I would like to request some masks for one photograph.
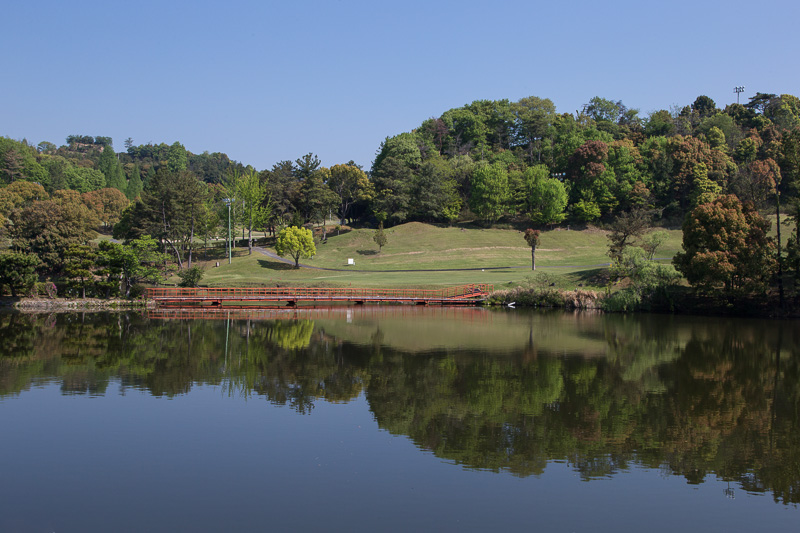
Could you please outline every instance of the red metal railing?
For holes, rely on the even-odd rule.
[[[293,300],[407,300],[446,300],[485,296],[493,290],[493,285],[485,284],[470,284],[439,289],[382,289],[360,288],[300,288],[278,287],[250,288],[183,288],[165,287],[147,288],[146,295],[147,299],[162,300],[272,300],[280,301]]]

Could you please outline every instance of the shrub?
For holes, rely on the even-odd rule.
[[[601,300],[601,308],[607,312],[630,312],[641,308],[642,302],[641,296],[637,291],[630,289],[623,289],[608,295]]]
[[[197,287],[202,279],[204,272],[199,266],[194,266],[176,273],[181,278],[180,287]]]
[[[519,287],[514,289],[495,291],[489,299],[489,303],[499,305],[509,304],[513,302],[520,307],[543,307],[573,309],[594,309],[599,307],[600,296],[595,292],[586,290],[564,291],[553,288],[540,289]]]

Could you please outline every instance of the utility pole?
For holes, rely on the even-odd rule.
[[[223,201],[225,202],[228,208],[228,229],[227,244],[229,260],[229,264],[231,264],[232,253],[231,244],[231,205],[232,199],[226,197]]]

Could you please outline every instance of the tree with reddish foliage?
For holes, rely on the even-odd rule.
[[[781,201],[780,186],[782,177],[779,165],[773,159],[769,158],[768,159],[755,161],[750,164],[750,168],[754,181],[763,185],[767,195],[775,194],[776,210],[777,251],[778,285],[781,305],[782,307],[784,298],[783,275],[782,247],[781,232]]]
[[[719,185],[724,187],[730,174],[735,171],[735,166],[732,160],[724,153],[711,147],[699,139],[692,137],[674,136],[667,141],[666,150],[672,166],[672,183],[671,192],[683,207],[688,207],[696,187],[698,165],[704,164],[707,172],[707,177]]]
[[[767,235],[771,224],[759,214],[750,203],[744,204],[734,195],[726,195],[695,208],[686,219],[683,226],[683,251],[675,256],[674,263],[676,267],[694,287],[707,292],[713,292],[721,289],[726,296],[730,297],[735,293],[762,289],[772,273],[775,265],[774,244]]]
[[[525,240],[531,248],[532,266],[532,270],[536,271],[535,270],[535,252],[536,248],[540,241],[540,231],[529,228],[525,231],[524,236]]]
[[[126,196],[119,189],[111,187],[83,193],[81,197],[82,202],[97,216],[106,228],[111,226],[120,220],[122,213],[128,206],[130,202]]]

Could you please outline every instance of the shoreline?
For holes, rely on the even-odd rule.
[[[626,311],[611,311],[602,308],[602,300],[605,295],[601,292],[586,289],[573,291],[555,290],[517,289],[519,290],[497,291],[484,302],[484,306],[498,308],[506,307],[510,303],[520,309],[560,309],[568,311],[591,311],[612,314],[643,314],[651,313],[681,316],[735,317],[744,318],[783,319],[800,319],[800,309],[791,304],[781,310],[765,301],[742,301],[737,304],[721,304],[713,299],[677,299],[672,306],[654,305],[647,309],[634,309]],[[83,299],[41,298],[26,297],[22,298],[1,297],[0,302],[0,312],[41,313],[74,311],[93,312],[149,310],[157,307],[154,301],[139,299],[135,300],[88,298]]]
[[[0,309],[13,310],[23,312],[77,311],[100,311],[123,310],[151,309],[155,307],[154,302],[142,300],[110,299],[88,298],[81,299],[45,298],[32,298],[28,297],[18,298],[11,298],[5,297],[0,300]]]

